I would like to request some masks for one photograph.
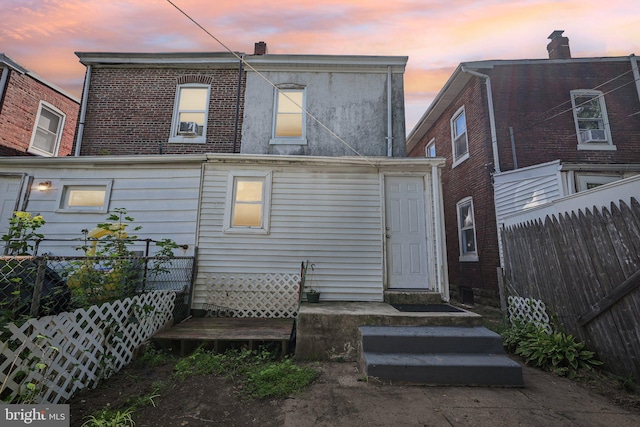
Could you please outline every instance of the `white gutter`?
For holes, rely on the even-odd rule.
[[[633,72],[634,79],[636,84],[636,88],[638,96],[639,101],[640,99],[640,74],[638,69],[638,65],[636,56],[632,53],[630,56],[631,65]]]
[[[91,65],[87,65],[87,69],[85,79],[80,114],[78,129],[76,140],[75,156],[80,156],[83,135],[84,125],[86,115],[86,111],[88,96],[90,82],[91,72]]]
[[[386,136],[387,144],[387,156],[392,158],[393,154],[393,137],[392,114],[392,75],[391,66],[387,66],[387,96],[388,100],[387,105],[387,138]]]
[[[498,152],[497,135],[495,123],[495,117],[493,105],[491,81],[489,76],[485,74],[480,73],[476,71],[466,69],[464,65],[461,66],[461,71],[484,79],[486,84],[487,92],[487,98],[489,114],[492,146],[494,163],[494,172],[501,172],[500,168]]]

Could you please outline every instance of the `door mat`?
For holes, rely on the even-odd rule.
[[[391,304],[393,307],[402,312],[462,312],[464,311],[453,306],[446,304]]]

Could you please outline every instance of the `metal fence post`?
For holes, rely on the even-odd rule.
[[[46,263],[46,258],[41,258],[38,262],[38,266],[37,271],[36,280],[33,293],[33,297],[30,312],[31,317],[37,318],[39,313],[40,303],[44,280]]]

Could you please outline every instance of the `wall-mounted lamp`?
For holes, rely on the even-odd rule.
[[[51,181],[43,181],[45,182],[41,182],[37,185],[37,189],[40,191],[45,191],[50,189],[52,185]]]

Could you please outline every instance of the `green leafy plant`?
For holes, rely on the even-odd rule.
[[[10,219],[8,232],[2,236],[2,240],[6,242],[5,253],[8,255],[32,255],[34,248],[34,241],[45,237],[36,231],[46,223],[43,216],[39,215],[32,215],[31,213],[22,211],[15,211]]]
[[[516,324],[502,333],[504,346],[511,352],[522,357],[527,364],[544,370],[553,372],[559,375],[574,378],[580,371],[590,370],[595,366],[602,365],[593,352],[586,350],[584,342],[579,342],[571,335],[557,331],[548,332],[542,327],[533,322]]]
[[[280,361],[271,362],[260,366],[248,373],[245,383],[244,391],[250,397],[264,398],[269,397],[285,397],[291,394],[296,393],[304,389],[317,378],[318,372],[310,368],[298,366],[288,357]]]
[[[133,409],[129,409],[113,411],[105,408],[95,415],[91,415],[82,425],[82,427],[132,427],[136,425],[132,417]]]

